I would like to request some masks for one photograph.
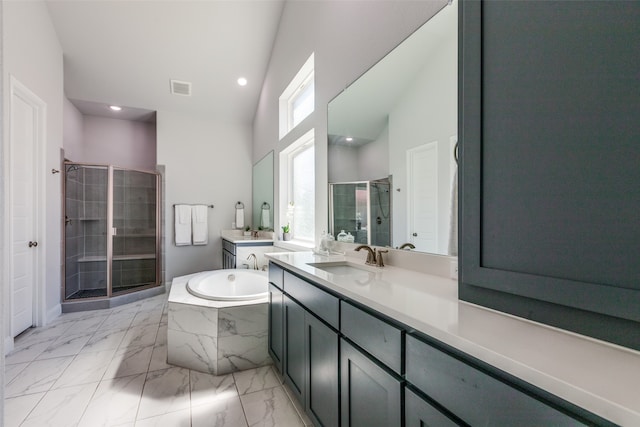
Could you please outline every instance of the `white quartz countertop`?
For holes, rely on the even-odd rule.
[[[259,231],[258,237],[244,236],[243,231],[239,230],[221,230],[221,237],[226,240],[232,243],[239,244],[264,243],[273,243],[273,232],[265,232]]]
[[[342,256],[318,256],[309,251],[265,254],[270,260],[302,276],[346,297],[361,303],[404,324],[487,363],[615,423],[626,426],[640,426],[640,352],[632,350],[474,305],[458,300],[457,282],[450,279],[388,266],[381,268],[369,267],[358,261],[360,270],[350,273],[334,274],[307,264],[353,262],[353,258]]]

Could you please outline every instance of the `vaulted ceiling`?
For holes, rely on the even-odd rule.
[[[180,0],[149,1],[145,0],[47,0],[48,8],[64,54],[64,87],[66,96],[70,99],[120,105],[142,109],[177,111],[217,120],[246,123],[252,122],[285,0],[202,0],[198,1]],[[170,79],[192,83],[192,96],[171,95],[170,90]],[[237,84],[238,77],[245,77],[249,83],[243,87]]]

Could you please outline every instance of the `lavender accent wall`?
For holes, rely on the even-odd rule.
[[[83,134],[84,130],[84,117],[80,111],[65,97],[63,103],[63,146],[65,153],[65,158],[74,161],[80,161],[84,156]]]
[[[155,123],[132,121],[85,115],[84,120],[84,158],[80,161],[107,164],[128,168],[148,170],[155,170],[156,164],[156,127]]]

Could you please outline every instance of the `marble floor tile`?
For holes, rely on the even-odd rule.
[[[96,332],[92,336],[82,349],[80,353],[92,352],[117,349],[119,346],[128,329],[126,327],[121,329],[105,330],[101,329]]]
[[[140,305],[139,310],[142,311],[146,311],[150,310],[162,312],[166,303],[168,296],[165,294],[163,294],[143,300]]]
[[[219,400],[223,400],[238,396],[238,392],[235,385],[233,376],[230,374],[219,376],[199,372],[191,370],[190,373],[191,403],[192,407],[196,406],[212,404]]]
[[[190,409],[184,409],[179,411],[139,420],[135,423],[135,427],[191,427],[191,420]]]
[[[5,399],[4,416],[4,426],[8,427],[19,426],[35,407],[45,394],[45,392],[41,392],[12,398]]]
[[[311,420],[306,414],[302,405],[297,399],[287,384],[283,384],[282,386],[286,393],[296,409],[305,426],[313,426],[313,422]]]
[[[205,405],[195,406],[192,403],[191,414],[191,427],[247,427],[247,423],[239,396],[225,398],[220,397]]]
[[[48,391],[75,357],[72,356],[66,357],[41,360],[32,362],[5,386],[5,397],[12,397],[45,391]]]
[[[34,360],[58,338],[59,337],[53,336],[43,340],[35,341],[29,344],[17,346],[11,353],[6,356],[5,360],[5,364],[8,365],[25,362],[30,362]]]
[[[155,344],[154,345],[156,346],[164,344],[168,343],[167,342],[167,325],[160,325],[156,338]]]
[[[118,426],[129,423],[134,424],[139,405],[146,376],[146,374],[141,374],[130,376],[100,382],[79,423],[78,427]]]
[[[166,369],[174,366],[167,363],[167,345],[165,344],[153,346],[153,350],[151,360],[148,371],[152,371]]]
[[[4,376],[5,385],[12,381],[13,379],[29,365],[29,362],[25,362],[17,364],[9,365],[5,365],[5,369]]]
[[[90,352],[77,355],[54,384],[51,389],[53,389],[95,382],[99,382],[103,376],[115,354],[115,350],[107,350],[100,352]]]
[[[297,426],[304,427],[304,423],[299,416],[293,404],[288,397],[282,387],[275,387],[264,390],[240,396],[241,400],[249,426],[267,426],[278,427],[282,426],[293,427]]]
[[[155,324],[153,325],[146,325],[131,327],[129,329],[125,335],[119,347],[119,348],[138,347],[152,345],[155,343],[157,332],[159,328],[159,324]]]
[[[143,373],[147,372],[153,351],[153,346],[150,345],[142,347],[121,348],[116,351],[104,374],[103,379],[109,379]]]
[[[66,356],[72,356],[78,354],[80,351],[92,336],[94,332],[82,332],[70,335],[62,336],[55,341],[36,358],[38,360]]]
[[[113,330],[126,329],[130,327],[132,322],[135,317],[135,313],[126,313],[118,313],[112,314],[105,320],[101,326],[101,330]]]
[[[131,326],[152,325],[150,324],[158,325],[162,316],[161,310],[149,310],[147,311],[138,311],[133,320]]]
[[[190,408],[189,370],[182,368],[170,368],[165,370],[148,372],[137,416],[138,419],[143,419],[165,414]]]
[[[35,344],[53,339],[57,339],[73,325],[73,322],[67,322],[63,323],[55,324],[40,328],[32,328],[17,337],[15,344],[16,349]]]
[[[79,386],[69,387],[49,391],[45,395],[22,423],[21,427],[73,427],[77,425],[88,403],[96,390],[98,383],[96,382]]]
[[[80,332],[94,332],[100,328],[100,327],[109,316],[109,314],[107,313],[82,319],[75,322],[73,324],[63,335],[63,336],[76,334]]]
[[[235,372],[233,375],[239,394],[242,395],[270,388],[279,386],[280,384],[271,366],[267,366],[249,370]]]

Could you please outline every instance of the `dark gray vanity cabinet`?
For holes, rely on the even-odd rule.
[[[421,340],[409,334],[406,341],[407,381],[469,425],[516,425],[520,427],[533,426],[582,426],[589,425],[569,416],[539,399],[512,386]]]
[[[312,306],[320,307],[320,312],[324,313],[325,308],[335,305],[337,314],[338,299],[285,271],[284,284],[285,292],[292,292],[283,296],[284,304],[284,360],[282,372],[286,383],[304,406],[307,413],[317,426],[337,426],[339,422],[339,412],[338,365],[339,361],[338,344],[338,332],[325,323],[325,319],[308,310],[291,297],[298,297]]]
[[[345,338],[341,338],[340,358],[342,426],[348,427],[383,426],[400,426],[402,417],[402,378],[403,368],[402,351],[404,330],[344,300],[340,304],[340,331]]]
[[[273,263],[269,263],[269,296],[268,319],[269,324],[268,347],[268,351],[278,371],[282,372],[284,356],[284,295],[282,291],[283,283],[283,269]]]
[[[284,329],[284,294],[280,289],[271,283],[269,283],[269,300],[268,319],[269,325],[268,348],[269,353],[278,371],[282,372],[283,363]]]
[[[409,388],[405,388],[405,427],[412,427],[436,426],[441,427],[453,427],[462,425],[453,421],[437,409],[430,403],[415,393]]]
[[[640,1],[472,1],[460,3],[459,63],[460,219],[460,299],[639,350],[640,346],[640,245],[640,118],[638,72],[640,65]]]
[[[341,409],[341,419],[343,427],[378,427],[401,426],[402,415],[402,384],[396,377],[366,356],[360,351],[343,339],[340,339]]]

